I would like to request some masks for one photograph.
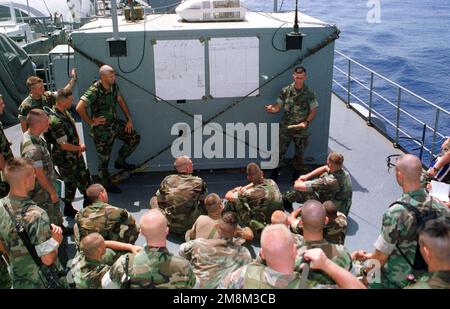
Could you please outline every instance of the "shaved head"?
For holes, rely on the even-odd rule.
[[[107,65],[104,65],[100,67],[99,71],[99,75],[102,76],[110,73],[114,73],[115,72],[113,68],[111,66]]]
[[[192,165],[192,161],[190,157],[186,156],[181,156],[175,159],[174,165],[177,171],[177,172],[182,173],[187,172]]]
[[[222,202],[220,197],[216,193],[212,193],[208,195],[207,195],[204,202],[205,204],[206,209],[208,213],[217,213],[222,211]]]
[[[419,236],[419,243],[421,246],[425,246],[429,248],[437,261],[450,265],[450,221],[448,217],[445,219],[437,219],[428,221],[425,225]]]
[[[226,212],[219,221],[218,225],[218,229],[221,236],[228,237],[233,237],[235,234],[238,223],[237,215],[233,212]]]
[[[329,200],[329,201],[324,202],[323,205],[326,211],[326,216],[329,217],[333,217],[333,218],[337,216],[337,212],[338,212],[337,208],[334,202]]]
[[[140,220],[140,226],[142,235],[146,238],[147,242],[151,241],[152,242],[156,242],[166,238],[167,234],[167,219],[159,209],[152,209],[143,214]]]
[[[301,218],[303,225],[305,231],[317,232],[321,232],[325,224],[326,216],[326,210],[320,202],[316,200],[309,200],[304,203],[302,209]]]
[[[277,271],[282,267],[294,268],[294,264],[296,251],[294,239],[292,234],[286,226],[281,224],[275,224],[273,225],[269,225],[265,227],[261,235],[261,255],[266,261],[268,266]]]
[[[396,163],[396,169],[397,173],[400,173],[403,178],[403,180],[409,183],[414,182],[420,182],[420,178],[422,173],[422,165],[420,159],[414,155],[406,154],[399,157]],[[400,182],[399,180],[399,184],[402,185]]]
[[[12,158],[7,161],[5,168],[4,173],[6,180],[11,186],[15,186],[21,184],[25,178],[30,177],[34,175],[34,171],[33,162],[27,159],[18,157],[16,158]]]
[[[43,109],[33,109],[29,111],[27,115],[27,122],[30,128],[32,128],[32,129],[44,122],[48,122],[48,116]]]
[[[274,212],[273,211],[271,218],[271,224],[282,224],[287,226],[288,224],[288,216],[284,211],[278,210]]]
[[[98,233],[91,233],[86,236],[81,240],[80,244],[80,248],[86,257],[93,257],[97,251],[97,249],[103,246],[105,242],[105,241],[102,235]]]
[[[88,198],[92,203],[96,202],[99,198],[100,193],[104,192],[105,190],[105,188],[100,184],[96,183],[89,186],[86,190],[86,194]]]
[[[260,168],[257,164],[252,162],[247,165],[246,171],[249,181],[254,182],[252,183],[258,182],[263,178],[263,174]]]

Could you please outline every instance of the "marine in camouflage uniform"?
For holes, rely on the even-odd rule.
[[[193,225],[197,218],[205,212],[203,202],[207,194],[207,185],[201,178],[190,174],[179,173],[167,176],[161,183],[156,194],[156,199],[152,199],[150,206],[152,209],[158,207],[168,219],[168,225],[171,232],[184,235]]]
[[[113,240],[121,242],[134,244],[139,235],[139,227],[135,220],[127,210],[110,205],[102,201],[98,200],[80,211],[75,215],[74,237],[77,244],[88,234],[96,232],[102,235],[105,240]]]
[[[389,256],[388,260],[383,266],[381,270],[381,283],[374,282],[368,286],[372,288],[403,288],[408,285],[407,275],[413,273],[412,268],[398,250],[399,247],[411,263],[414,263],[417,245],[417,223],[414,214],[408,210],[400,203],[395,203],[383,214],[381,233],[375,244],[375,249],[384,254]],[[445,206],[430,197],[424,189],[420,189],[414,191],[406,192],[400,197],[399,202],[406,203],[416,208],[421,211],[433,208],[442,216],[449,216],[448,211]]]
[[[20,146],[21,156],[31,160],[34,162],[34,168],[43,168],[44,174],[53,186],[57,179],[53,163],[45,141],[41,137],[33,135],[27,131],[23,135],[23,139]],[[59,207],[59,201],[56,203],[52,203],[49,193],[36,181],[34,190],[30,192],[30,196],[37,205],[46,211],[50,219],[50,222],[61,227],[63,223],[63,219],[61,211]]]
[[[188,242],[180,246],[180,255],[188,259],[193,266],[195,274],[200,281],[200,288],[204,288],[213,289],[218,287],[220,280],[230,273],[242,266],[251,263],[252,259],[249,250],[241,245],[243,239],[223,237],[219,239],[207,239],[199,238]]]
[[[116,83],[112,83],[109,89],[105,89],[100,80],[92,84],[84,94],[78,103],[77,110],[84,119],[83,114],[80,109],[80,102],[84,102],[85,106],[90,107],[90,115],[92,119],[100,117],[104,117],[105,121],[103,124],[91,125],[91,135],[94,141],[98,156],[98,175],[102,184],[108,186],[110,181],[110,176],[108,169],[111,154],[114,142],[116,138],[120,140],[124,143],[120,149],[116,164],[131,166],[125,163],[125,159],[136,149],[140,141],[140,136],[133,128],[130,133],[125,130],[127,123],[122,120],[117,118],[116,111],[116,107],[119,100],[124,100]],[[129,113],[126,117],[131,121]]]
[[[323,250],[328,259],[349,272],[352,268],[352,259],[350,254],[344,246],[335,244],[330,244],[327,240],[323,239],[322,240],[310,241],[304,240],[303,246],[299,249],[295,263],[295,271],[301,272],[300,266],[303,262],[303,255],[306,251],[310,249],[319,248]],[[322,271],[318,270],[311,270],[308,278],[317,282],[321,284],[335,284],[335,282],[326,274]]]
[[[1,122],[0,123],[0,154],[3,158],[5,162],[6,163],[9,159],[13,158],[13,156],[11,148],[11,144],[6,137],[3,130],[3,126]],[[3,172],[2,175],[0,182],[0,197],[3,197],[7,195],[9,191],[9,186],[7,182],[3,180]]]
[[[330,220],[324,227],[324,239],[325,239],[330,243],[335,244],[344,245],[346,235],[347,227],[347,220],[346,216],[342,213],[338,211],[336,219]]]
[[[135,255],[129,253],[120,257],[112,266],[108,274],[110,279],[116,286],[125,288],[125,279],[128,273],[129,280],[128,284],[131,289],[180,289],[193,288],[197,282],[191,266],[186,259],[172,255],[164,246],[158,248],[145,246],[144,249]],[[125,270],[127,256],[129,260],[127,273]]]
[[[293,163],[293,167],[297,170],[301,170],[303,163],[304,151],[308,144],[309,131],[308,128],[317,111],[318,103],[315,94],[304,83],[306,76],[306,70],[302,67],[296,67],[293,76],[295,82],[283,88],[276,102],[276,106],[275,110],[266,107],[267,111],[273,113],[277,112],[282,108],[284,112],[280,125],[279,138],[279,159],[280,161],[279,168],[285,164],[283,160],[291,140],[294,140],[295,152]],[[305,128],[288,128],[289,126],[303,124]]]
[[[323,172],[319,177],[314,179],[305,181],[297,180],[294,185],[295,191],[287,192],[284,197],[290,202],[295,202],[302,203],[310,199],[318,200],[322,203],[329,200],[335,203],[337,210],[348,216],[352,200],[352,184],[350,176],[342,167],[343,159],[343,155],[333,152],[329,154],[327,161],[327,167],[328,171]],[[338,164],[334,165],[331,158],[336,158]],[[320,171],[324,170],[324,167],[320,167],[315,171]],[[311,174],[315,172],[314,170]]]
[[[102,277],[107,273],[119,256],[114,250],[107,248],[105,253],[100,261],[86,257],[82,252],[78,251],[72,263],[72,268],[71,272],[77,289],[102,289],[101,281]]]
[[[415,283],[406,287],[406,289],[450,289],[450,271],[438,271],[429,273],[423,276]]]
[[[242,226],[249,226],[252,230],[256,238],[259,238],[262,231],[267,224],[270,224],[271,216],[274,211],[282,209],[282,196],[275,181],[263,178],[259,183],[241,190],[236,190],[234,193],[234,201],[228,203],[230,210],[237,212],[239,223]]]
[[[30,238],[31,243],[35,246],[38,256],[43,256],[48,254],[58,248],[57,242],[48,241],[51,237],[50,223],[49,218],[44,210],[37,206],[35,202],[28,198],[19,197],[8,195],[0,200],[0,240],[9,254],[13,288],[17,289],[24,288],[44,288],[43,278],[33,259],[17,233],[10,216],[3,205],[7,205],[17,222],[21,222],[28,234]]]
[[[51,155],[53,163],[57,166],[60,175],[65,184],[65,194],[64,203],[71,204],[74,200],[77,188],[85,197],[87,186],[91,183],[89,170],[87,169],[81,152],[64,150],[60,144],[67,143],[76,146],[81,146],[80,141],[75,122],[70,111],[66,109],[61,110],[55,106],[51,110],[49,117],[50,127],[48,133],[49,138],[53,146]]]

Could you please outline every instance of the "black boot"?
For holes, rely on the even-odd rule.
[[[105,188],[108,192],[113,193],[121,193],[122,191],[119,187],[115,186],[110,180],[105,186]]]
[[[74,209],[71,202],[65,202],[64,213],[65,216],[69,217],[74,218],[78,211]]]
[[[115,163],[114,167],[117,169],[124,170],[131,170],[135,168],[137,166],[134,164],[129,164],[124,160],[117,160]]]

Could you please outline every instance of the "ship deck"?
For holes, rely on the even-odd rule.
[[[394,170],[388,171],[386,163],[387,156],[394,154],[402,154],[387,139],[374,129],[367,126],[365,120],[345,105],[337,96],[332,95],[329,143],[329,150],[337,151],[343,154],[345,159],[344,167],[351,174],[353,185],[353,201],[348,220],[348,230],[345,245],[350,250],[364,249],[369,251],[373,250],[373,245],[380,231],[382,215],[389,204],[400,196],[401,190],[396,181]],[[136,174],[120,183],[119,187],[124,191],[120,194],[109,194],[110,204],[124,208],[133,214],[137,221],[148,208],[149,200],[155,193],[162,179],[170,173],[157,172],[140,174]],[[195,172],[207,182],[209,192],[215,192],[222,196],[231,188],[247,183],[243,168],[231,170],[204,170]],[[13,144],[13,153],[19,156],[19,142],[21,138],[20,124],[5,130],[6,135]],[[278,182],[281,190],[285,191],[291,188],[291,172],[282,173]],[[170,234],[168,246],[171,253],[178,254],[178,245],[184,240]],[[82,195],[77,195],[74,205],[79,210],[82,206]],[[75,250],[73,240],[69,238],[69,257],[73,254]],[[253,253],[257,253],[258,243],[252,242]],[[143,245],[145,240],[140,236],[136,244]],[[78,123],[79,133],[82,129],[81,124]],[[73,225],[73,221],[69,218],[68,223]],[[194,164],[194,168],[200,168]]]

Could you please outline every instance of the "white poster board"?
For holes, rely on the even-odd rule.
[[[256,37],[236,37],[232,38],[212,38],[209,42],[209,54],[210,92],[213,97],[238,97],[246,95],[255,89],[259,87],[259,39]],[[260,92],[255,91],[250,95],[255,96]]]
[[[168,100],[201,99],[205,94],[205,67],[204,44],[198,40],[158,40],[154,46],[155,85],[157,95],[163,99]]]

